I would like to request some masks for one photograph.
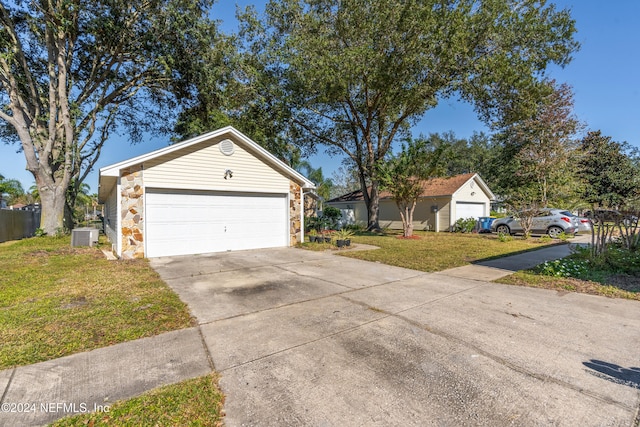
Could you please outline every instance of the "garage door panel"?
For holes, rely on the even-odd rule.
[[[271,195],[236,193],[191,192],[167,191],[148,189],[146,195],[146,248],[148,257],[175,255],[182,255],[223,251],[288,246],[288,229],[287,198],[285,194]]]
[[[456,213],[455,220],[462,218],[464,219],[469,218],[474,218],[476,219],[485,215],[484,208],[485,210],[485,203],[474,203],[460,202],[456,202]]]

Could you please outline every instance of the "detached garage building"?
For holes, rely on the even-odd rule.
[[[422,194],[415,208],[413,222],[415,230],[450,231],[452,227],[459,218],[476,218],[490,216],[490,202],[496,198],[479,174],[471,173],[449,177],[426,180],[422,182]],[[325,204],[341,209],[345,222],[367,224],[367,210],[361,189],[338,197],[330,200]],[[402,229],[402,223],[399,211],[391,193],[384,191],[380,193],[379,216],[380,227],[394,229]]]
[[[313,183],[231,126],[138,157],[99,169],[99,201],[105,205],[105,231],[113,245],[114,253],[123,258],[136,258],[194,254],[225,251],[290,246],[302,241],[304,202],[315,187]]]

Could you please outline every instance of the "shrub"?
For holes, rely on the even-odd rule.
[[[549,235],[544,235],[539,238],[539,239],[541,243],[549,243],[553,240],[552,239]]]
[[[584,277],[588,274],[589,270],[588,260],[577,259],[573,258],[566,258],[552,261],[548,261],[537,267],[538,273],[543,275],[557,277],[572,277],[579,278]]]
[[[472,218],[459,218],[455,223],[453,229],[454,227],[454,232],[468,233],[472,231],[475,228],[476,224],[476,219]]]
[[[503,243],[512,241],[514,237],[509,234],[503,233],[499,233],[498,236],[498,240]]]

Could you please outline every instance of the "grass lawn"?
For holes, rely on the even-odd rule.
[[[32,238],[0,244],[0,343],[0,369],[39,362],[67,355],[191,326],[192,322],[187,308],[150,267],[146,260],[123,261],[108,261],[98,248],[71,248],[69,236]]]
[[[521,271],[495,281],[499,283],[548,289],[569,292],[574,292],[618,298],[634,299],[640,301],[640,280],[635,277],[635,284],[630,283],[629,278],[621,280],[628,282],[626,285],[614,280],[611,284],[568,277],[556,277],[541,275],[535,273],[531,271]]]
[[[224,397],[218,387],[218,375],[212,374],[177,384],[156,389],[141,396],[125,401],[114,403],[107,412],[84,414],[62,419],[51,425],[56,427],[85,426],[199,426],[208,426],[217,427],[223,424],[223,407]]]
[[[381,249],[366,251],[343,251],[338,253],[344,256],[428,272],[439,271],[468,264],[475,261],[503,256],[515,253],[539,248],[558,241],[546,241],[535,238],[524,240],[520,238],[514,238],[509,241],[500,241],[495,235],[485,234],[470,234],[419,232],[415,233],[420,239],[402,239],[398,238],[399,233],[392,232],[382,235],[369,234],[361,233],[351,238],[353,244],[367,244],[377,246]]]
[[[620,247],[612,247],[604,253],[594,257],[589,250],[578,251],[567,257],[559,260],[549,261],[530,270],[522,271],[499,280],[500,283],[576,292],[619,298],[640,300],[640,251],[630,251]]]

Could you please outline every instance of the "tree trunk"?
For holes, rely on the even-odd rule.
[[[414,201],[410,206],[407,206],[407,224],[405,230],[405,234],[404,232],[405,237],[412,237],[414,229],[413,222],[413,216],[416,204]]]
[[[371,189],[368,199],[367,207],[368,217],[368,222],[367,231],[377,231],[381,230],[379,223],[379,197],[378,186],[377,182],[372,182]],[[367,191],[366,187],[362,190],[365,192]],[[365,203],[367,200],[365,197]]]
[[[41,202],[41,228],[49,235],[54,235],[70,227],[64,223],[65,201],[66,186],[56,183],[51,188],[46,185],[37,184]]]

